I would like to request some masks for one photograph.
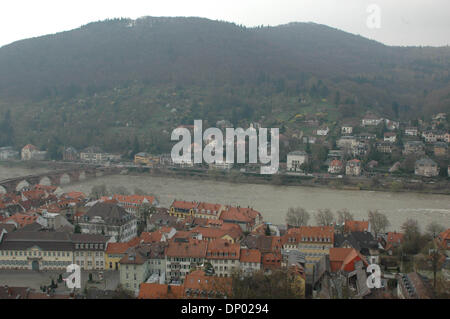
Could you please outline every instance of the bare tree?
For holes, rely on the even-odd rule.
[[[337,222],[340,224],[344,224],[346,221],[353,220],[354,218],[353,214],[350,213],[348,209],[345,208],[337,211],[338,218]]]
[[[100,197],[109,195],[109,193],[105,184],[100,184],[102,185],[96,185],[91,188],[91,190],[90,197],[94,199],[99,199]]]
[[[129,193],[126,187],[122,186],[113,186],[110,188],[110,192],[113,194],[124,195],[129,195]]]
[[[315,216],[316,221],[317,225],[322,226],[327,226],[331,225],[334,221],[335,219],[333,214],[331,210],[329,209],[319,209]]]
[[[424,245],[423,239],[421,234],[419,225],[417,220],[412,219],[408,219],[407,221],[402,224],[401,229],[404,234],[404,239],[402,245],[402,249],[405,253],[413,255],[417,254],[421,250]]]
[[[137,195],[145,195],[146,193],[141,189],[136,187],[134,190],[134,194]]]
[[[385,232],[390,223],[388,219],[385,215],[376,210],[373,211],[369,211],[368,216],[370,224],[374,233],[375,233],[375,237],[376,237],[381,233]]]
[[[434,221],[427,225],[426,230],[429,235],[433,238],[435,238],[441,233],[445,230],[445,227],[438,223]]]
[[[298,227],[307,225],[310,217],[310,214],[304,209],[300,207],[295,208],[291,207],[290,209],[289,207],[286,217],[286,223],[291,226]]]

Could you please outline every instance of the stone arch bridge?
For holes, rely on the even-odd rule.
[[[20,191],[21,189],[39,184],[50,186],[50,185],[55,186],[81,181],[87,179],[116,174],[121,172],[120,168],[112,167],[77,167],[73,168],[51,171],[45,173],[12,178],[0,181],[0,193],[7,193]]]

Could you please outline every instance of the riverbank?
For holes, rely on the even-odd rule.
[[[297,174],[286,174],[262,175],[257,172],[243,172],[236,170],[224,171],[226,170],[212,170],[193,168],[162,168],[130,167],[126,169],[130,175],[146,175],[162,177],[187,178],[198,180],[203,180],[222,181],[237,184],[257,184],[280,186],[302,186],[335,190],[366,191],[401,193],[412,193],[427,194],[450,195],[450,179],[438,178],[433,179],[429,178],[415,177],[416,178],[397,176],[383,176],[369,177],[361,176],[357,177],[343,176],[340,178],[333,176],[329,177],[319,176],[309,176]],[[5,161],[0,163],[0,167],[24,169],[25,170],[44,172],[59,169],[63,169],[69,166],[79,165],[82,163],[69,163],[49,161],[41,161],[37,162],[27,161]],[[7,178],[14,177],[14,171],[9,174],[4,174]]]
[[[352,177],[344,176],[341,178],[334,177],[330,178],[300,175],[288,174],[262,175],[257,173],[241,172],[234,170],[230,171],[191,169],[185,169],[138,168],[128,169],[130,175],[136,175],[147,174],[153,176],[163,177],[182,178],[188,178],[198,180],[212,180],[240,184],[261,184],[278,186],[301,186],[323,188],[338,190],[390,192],[400,193],[405,192],[410,193],[450,195],[450,180],[441,179],[434,181],[430,179],[411,179],[388,177],[381,178],[377,177],[368,178],[366,177]]]

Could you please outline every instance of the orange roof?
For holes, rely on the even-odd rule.
[[[23,147],[23,150],[27,150],[25,149],[32,150],[37,150],[39,149],[35,146],[31,144],[27,144],[27,145]]]
[[[173,201],[171,207],[173,207],[177,209],[188,209],[186,210],[194,209],[196,208],[198,204],[197,202],[181,201]]]
[[[9,221],[13,221],[17,223],[19,227],[20,228],[33,223],[37,220],[38,216],[33,215],[29,215],[20,213],[17,213],[3,221],[5,223]]]
[[[240,262],[245,262],[260,263],[261,261],[261,253],[259,250],[255,249],[242,249],[240,253]]]
[[[69,198],[76,199],[83,199],[87,196],[82,192],[68,192],[70,193],[65,193],[64,196]]]
[[[450,228],[444,231],[445,232],[440,233],[439,238],[441,238],[443,240],[450,240]]]
[[[281,260],[282,258],[281,253],[267,253],[263,255],[262,259],[262,263],[265,269],[270,268],[270,269],[277,268],[281,267]]]
[[[195,291],[218,292],[227,295],[231,293],[232,282],[232,278],[228,277],[207,276],[203,270],[196,270],[188,274],[187,274],[183,285],[185,293],[188,290]],[[195,296],[189,295],[189,298],[195,298]],[[197,294],[197,296],[202,296],[201,294]],[[205,296],[201,298],[208,298]]]
[[[123,254],[131,247],[127,244],[129,243],[108,243],[107,246],[106,253],[109,254]]]
[[[187,243],[183,242],[170,242],[167,248],[166,252],[166,256],[171,257],[185,257],[198,258],[202,258],[206,257],[207,243],[208,242],[195,240],[191,240]]]
[[[210,211],[211,213],[218,212],[219,212],[222,206],[223,205],[217,204],[208,203],[204,202],[200,202],[197,207],[197,211],[204,213],[206,213],[206,211]]]
[[[323,242],[334,243],[334,226],[302,226],[297,228],[290,228],[287,233],[287,234],[283,236],[281,242],[284,244],[288,242],[296,243],[303,242]]]
[[[221,226],[222,228],[224,224],[223,220],[217,219],[206,219],[206,225],[217,226]],[[238,225],[232,224],[227,224],[230,225],[234,225],[240,228]]]
[[[367,221],[347,220],[349,221],[345,221],[344,229],[348,232],[361,232],[368,231],[369,226],[369,222]]]
[[[343,163],[339,160],[335,160],[337,159],[333,160],[330,162],[330,166],[343,166]]]
[[[114,199],[118,202],[123,204],[125,203],[142,205],[146,199],[151,205],[155,201],[155,197],[154,196],[140,195],[120,195],[116,194],[111,197]]]
[[[158,231],[150,232],[143,232],[140,237],[141,240],[145,243],[151,243],[160,242],[163,234],[162,233],[161,231],[157,230]]]
[[[330,261],[331,271],[334,272],[341,270],[348,271],[354,271],[354,262],[359,261],[357,260],[362,260],[366,267],[368,264],[364,257],[358,252],[353,248],[330,248],[329,255]]]
[[[389,243],[393,243],[400,244],[403,240],[403,233],[392,232],[388,232],[387,237],[387,242]]]
[[[249,223],[253,222],[257,217],[261,217],[261,214],[251,208],[247,208],[233,207],[228,206],[220,215],[220,219],[225,221],[228,220],[236,221],[240,222]]]
[[[176,299],[183,298],[184,288],[182,285],[171,285],[155,283],[141,283],[139,292],[138,299]]]
[[[224,239],[218,239],[212,241],[208,243],[207,252],[207,259],[239,259],[240,253],[240,244],[233,244]]]

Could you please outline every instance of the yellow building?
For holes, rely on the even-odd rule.
[[[303,226],[296,228],[292,228],[288,230],[287,234],[282,237],[282,248],[285,250],[297,250],[303,253],[306,259],[306,267],[310,268],[324,256],[329,254],[330,248],[333,248],[334,244],[334,228],[331,226]]]
[[[4,234],[0,239],[0,269],[46,270],[66,269],[69,264],[79,264],[83,270],[96,269],[100,270],[104,269],[104,251],[106,247],[107,238],[100,235],[78,234],[72,234],[61,232],[15,232]]]
[[[120,260],[124,257],[126,252],[130,247],[129,243],[108,243],[108,244],[105,255],[105,269],[108,270],[119,270],[120,268]]]
[[[137,165],[154,166],[159,164],[160,162],[160,158],[144,152],[139,152],[141,153],[136,154],[134,158],[134,163]]]
[[[172,204],[169,211],[169,215],[178,217],[179,218],[185,218],[190,217],[195,215],[195,211],[198,206],[198,202],[177,201],[175,200]]]
[[[209,219],[213,219],[215,220],[219,219],[222,209],[223,211],[223,206],[219,204],[214,204],[202,202],[201,202],[195,207],[194,212],[194,217],[199,218]]]

